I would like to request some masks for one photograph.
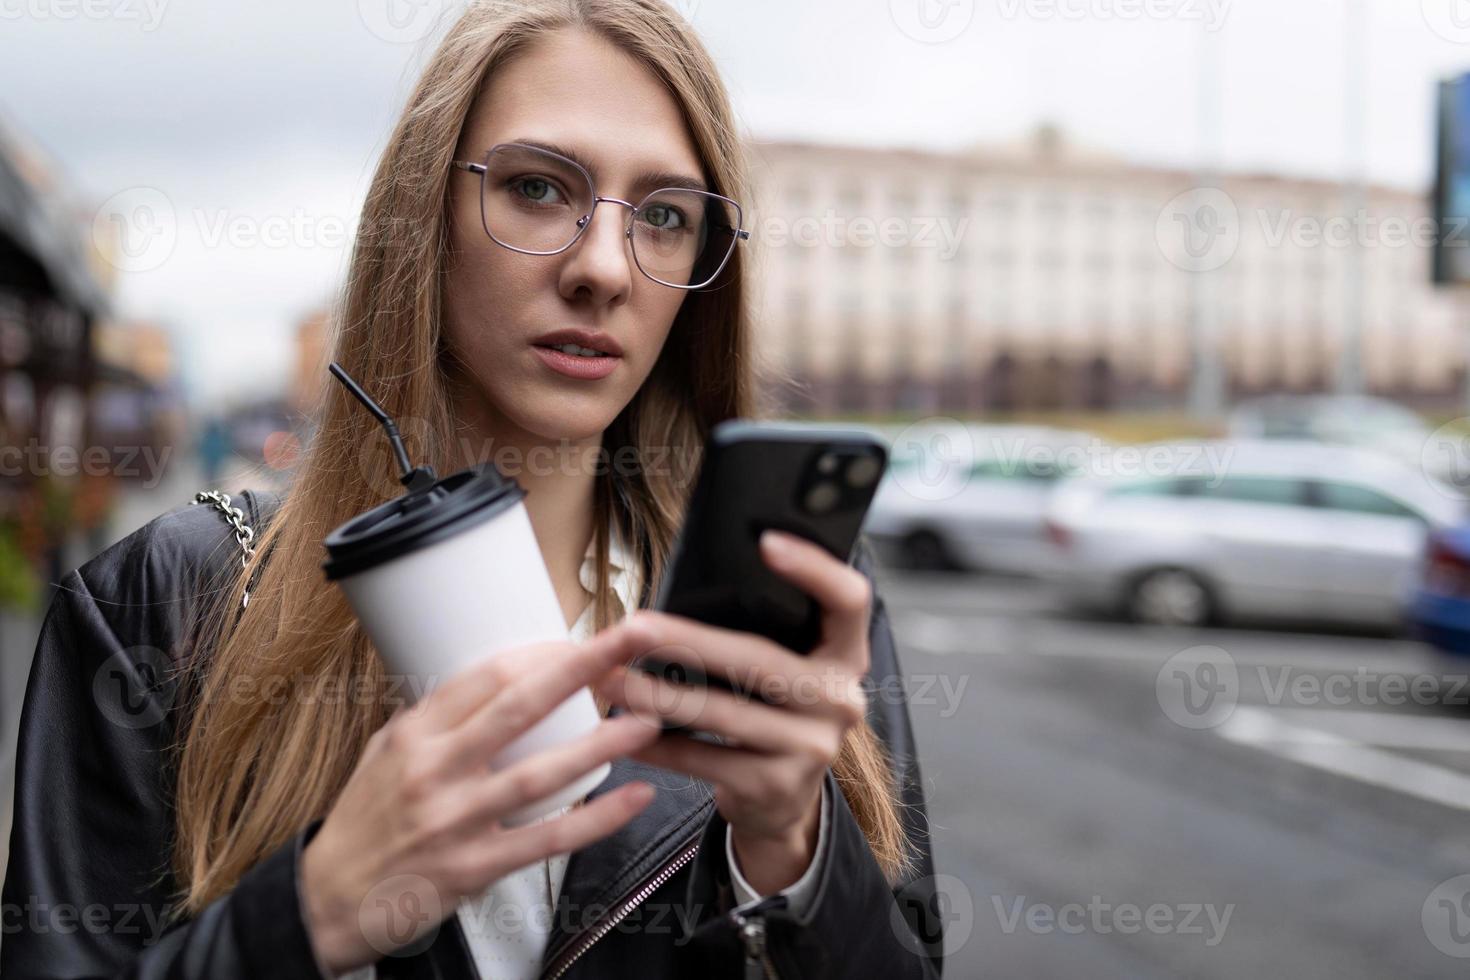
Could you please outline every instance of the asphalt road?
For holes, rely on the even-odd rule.
[[[884,571],[879,590],[893,615],[926,780],[949,926],[948,977],[1045,978],[1438,978],[1470,976],[1470,710],[1469,665],[1443,661],[1419,644],[1391,637],[1303,631],[1177,630],[1070,617],[1041,582]]]

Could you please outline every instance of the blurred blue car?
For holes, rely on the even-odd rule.
[[[1408,619],[1411,630],[1421,639],[1450,655],[1470,659],[1470,525],[1461,525],[1436,531],[1428,540],[1423,574],[1409,604]]]

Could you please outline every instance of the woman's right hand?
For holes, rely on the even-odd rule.
[[[566,642],[533,644],[505,652],[450,679],[412,707],[401,709],[369,739],[363,754],[321,827],[303,852],[301,887],[304,916],[318,960],[335,974],[369,963],[430,933],[465,898],[478,894],[508,873],[549,856],[574,851],[619,829],[652,801],[654,788],[643,781],[626,784],[558,817],[508,830],[497,821],[528,803],[544,798],[607,761],[636,752],[659,737],[660,727],[630,714],[604,720],[589,734],[495,772],[488,765],[497,752],[576,691],[647,649],[631,629],[608,629],[581,644]]]

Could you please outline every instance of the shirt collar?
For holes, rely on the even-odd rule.
[[[622,538],[615,524],[609,526],[609,573],[610,585],[622,608],[616,618],[620,618],[635,607],[638,565],[637,560]],[[580,584],[588,591],[595,593],[597,572],[596,565],[596,540],[595,534],[589,544],[579,571]]]

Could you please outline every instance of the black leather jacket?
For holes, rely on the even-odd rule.
[[[160,923],[175,883],[168,869],[172,833],[170,744],[177,714],[163,669],[179,652],[182,614],[211,569],[238,559],[237,545],[218,510],[186,505],[163,515],[66,576],[46,616],[26,691],[18,749],[14,819],[4,888],[0,970],[6,980],[38,978],[151,978],[155,980],[319,980],[299,906],[296,867],[318,820],[246,873],[233,890],[198,915],[165,930]],[[603,789],[640,777],[660,787],[653,803],[621,831],[571,856],[544,961],[545,977],[743,977],[749,953],[766,950],[762,970],[781,977],[936,977],[942,944],[923,794],[912,734],[887,613],[876,597],[871,623],[873,724],[893,753],[918,870],[895,890],[885,881],[841,793],[828,773],[832,813],[822,880],[806,917],[792,916],[779,896],[764,900],[744,923],[736,920],[724,851],[725,828],[706,784],[619,759]],[[478,976],[455,915],[410,953],[378,961],[378,977],[455,978]],[[236,501],[257,529],[279,502],[275,495],[245,492]],[[871,554],[864,545],[855,564],[871,576]]]

